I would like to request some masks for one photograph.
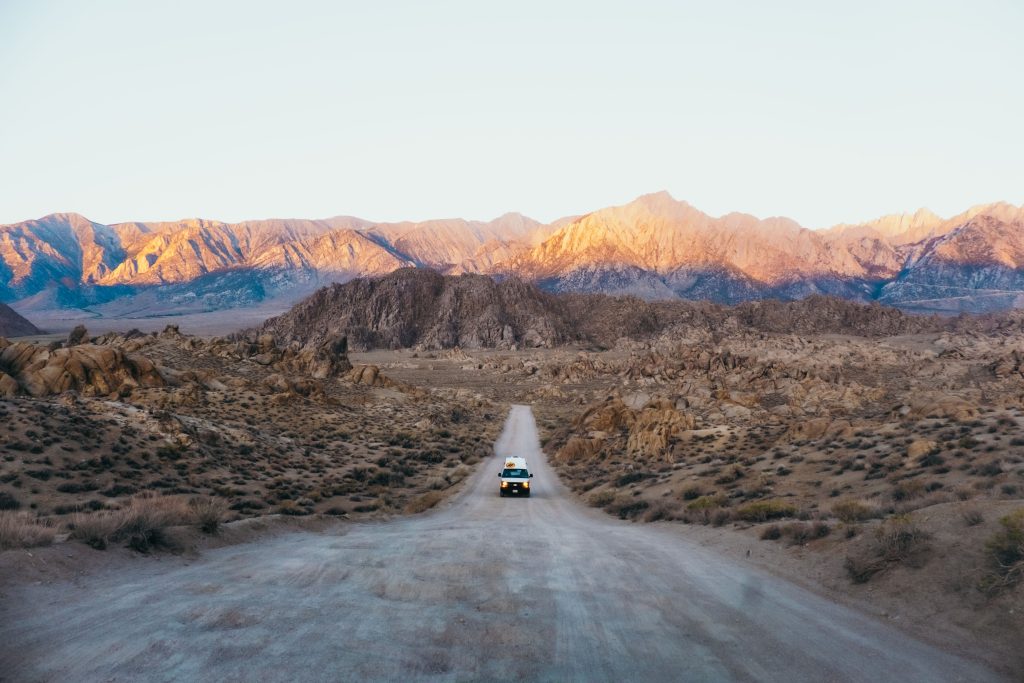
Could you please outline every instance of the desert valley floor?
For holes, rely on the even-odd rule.
[[[611,344],[566,344],[557,348],[348,350],[336,338],[293,344],[269,334],[228,337],[193,336],[178,329],[92,336],[88,332],[0,342],[0,507],[1,664],[14,680],[249,680],[259,669],[269,681],[344,667],[355,679],[622,680],[627,660],[650,680],[671,680],[680,667],[702,680],[878,680],[898,672],[902,680],[1011,680],[1024,668],[1020,542],[1024,517],[1024,334],[1013,317],[995,323],[937,330],[873,328],[865,337],[794,318],[792,333],[770,330],[761,322],[693,324]],[[498,499],[495,455],[527,454],[539,478],[535,498]],[[534,654],[526,660],[489,655],[492,648]],[[385,632],[407,648],[380,649]],[[281,649],[294,658],[262,660]],[[272,635],[287,631],[294,647]]]

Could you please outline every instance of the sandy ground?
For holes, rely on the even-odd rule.
[[[983,667],[908,637],[887,624],[708,550],[667,528],[624,523],[574,503],[543,458],[530,409],[514,407],[492,458],[480,467],[460,497],[433,513],[381,523],[341,525],[325,531],[287,533],[256,543],[214,549],[197,558],[130,565],[48,585],[18,585],[7,590],[0,611],[0,676],[9,681],[321,680],[784,681],[984,681],[1001,679]],[[525,454],[535,473],[533,498],[518,500],[497,497],[500,457]]]
[[[272,301],[250,307],[162,316],[142,315],[135,317],[107,317],[86,311],[63,309],[40,311],[19,311],[47,334],[62,338],[77,325],[85,325],[92,334],[102,334],[113,331],[123,333],[135,328],[145,333],[161,331],[168,325],[178,325],[182,332],[203,336],[219,336],[229,334],[238,330],[256,326],[268,318],[285,312],[291,307],[286,303]]]

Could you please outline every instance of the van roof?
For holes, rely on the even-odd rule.
[[[506,457],[504,460],[506,468],[522,468],[526,467],[527,463],[525,458],[519,457]]]

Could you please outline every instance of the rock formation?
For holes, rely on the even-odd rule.
[[[444,276],[428,270],[404,269],[380,278],[360,279],[322,289],[285,313],[242,335],[246,340],[269,337],[281,344],[319,344],[330,338],[346,336],[355,349],[383,348],[460,349],[497,348],[548,348],[570,343],[610,347],[625,339],[649,339],[661,335],[679,342],[694,335],[703,340],[738,331],[813,334],[891,335],[952,328],[954,321],[904,314],[894,309],[815,296],[798,302],[751,302],[732,307],[682,301],[648,302],[635,298],[600,295],[552,295],[518,279],[495,280],[479,275]],[[697,358],[689,355],[676,359],[688,363],[718,363],[730,368],[739,358]],[[576,374],[589,372],[581,366],[571,371]]]
[[[127,353],[115,347],[90,344],[82,344],[67,348],[50,349],[23,342],[12,343],[0,337],[0,395],[8,397],[24,394],[35,397],[57,394],[72,390],[88,396],[112,395],[138,386],[149,387],[163,386],[165,381],[155,364],[146,357]]]
[[[443,276],[432,271],[404,269],[378,279],[360,279],[322,289],[283,315],[268,321],[257,330],[257,334],[269,334],[282,343],[297,342],[318,344],[332,337],[346,336],[355,349],[414,347],[432,349],[459,347],[467,349],[554,346],[576,338],[574,331],[568,328],[558,299],[516,279],[508,279],[501,282],[479,275]]]

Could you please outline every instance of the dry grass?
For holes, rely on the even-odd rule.
[[[990,573],[982,580],[981,588],[987,592],[997,592],[1021,581],[1024,576],[1024,507],[999,519],[1002,528],[989,538],[985,546],[990,554],[994,565]]]
[[[602,508],[607,506],[613,502],[615,498],[615,492],[608,490],[603,490],[590,495],[587,500],[588,505],[595,507]]]
[[[91,514],[81,513],[74,513],[70,522],[71,537],[99,550],[105,549],[118,529],[120,521],[120,513],[112,511],[106,511]]]
[[[213,534],[218,531],[227,511],[227,504],[223,499],[213,498],[195,498],[190,501],[189,505],[194,521],[204,533]]]
[[[443,500],[445,496],[442,491],[432,490],[411,501],[404,510],[408,513],[413,514],[421,513],[434,507]]]
[[[696,511],[709,510],[721,507],[726,503],[726,497],[720,494],[713,494],[711,495],[701,495],[687,503],[686,510],[691,511]]]
[[[847,523],[862,522],[873,518],[879,516],[879,511],[877,507],[867,502],[855,500],[848,500],[838,502],[832,506],[832,514],[841,521]]]
[[[794,522],[782,527],[775,524],[769,525],[763,529],[760,535],[761,540],[777,540],[786,536],[790,545],[803,545],[813,540],[828,536],[831,532],[831,528],[826,522],[816,521],[812,523],[800,522]]]
[[[166,531],[169,527],[189,524],[196,519],[195,513],[187,501],[179,497],[135,496],[123,509],[89,514],[77,513],[73,518],[71,536],[97,549],[103,549],[111,542],[125,542],[128,547],[144,553],[153,549],[172,545]]]
[[[659,501],[652,504],[646,511],[643,516],[643,521],[647,522],[664,521],[670,521],[675,519],[675,514],[674,509]]]
[[[21,513],[3,510],[0,514],[0,550],[34,547],[48,545],[53,541],[56,530],[41,523],[33,516],[27,513]]]
[[[647,510],[651,506],[648,501],[627,495],[617,495],[609,505],[605,509],[610,512],[617,515],[620,519],[630,519],[635,517]]]
[[[865,554],[847,556],[844,565],[851,580],[856,583],[863,583],[893,565],[909,561],[912,565],[919,566],[923,563],[924,555],[928,548],[929,535],[920,528],[909,515],[899,515],[883,521],[876,530],[873,544]]]
[[[736,510],[736,516],[742,520],[752,522],[763,522],[768,520],[796,516],[797,510],[794,505],[778,500],[753,501],[740,507]]]
[[[919,528],[913,519],[907,514],[890,518],[881,524],[876,531],[876,538],[878,553],[880,557],[888,562],[902,562],[925,546],[929,535]]]

